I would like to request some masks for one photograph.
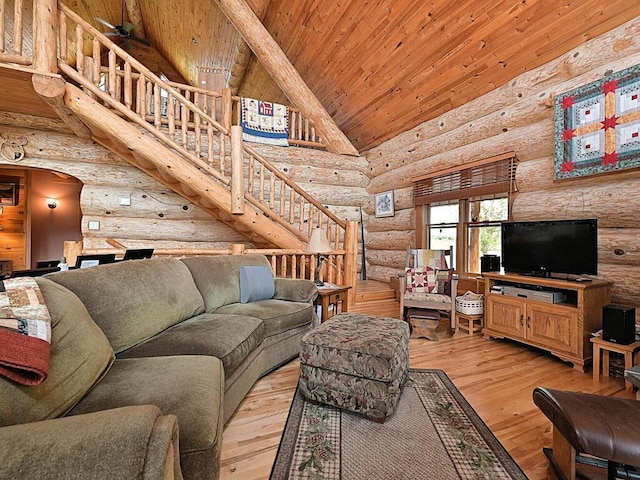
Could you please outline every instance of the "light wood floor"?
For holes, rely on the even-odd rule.
[[[591,372],[583,374],[573,371],[570,366],[543,352],[508,341],[483,339],[480,335],[449,335],[445,321],[438,331],[440,342],[418,339],[410,339],[410,367],[443,369],[531,480],[546,479],[546,461],[542,451],[542,446],[551,446],[551,424],[532,402],[531,393],[534,387],[540,385],[554,388],[633,398],[632,394],[625,392],[622,379],[601,378],[600,382],[594,383]],[[258,381],[232,418],[224,431],[222,453],[221,480],[268,479],[298,378],[299,362],[294,360]],[[397,303],[387,299],[387,311],[392,312]],[[379,315],[386,315],[381,303],[376,306]],[[354,310],[371,310],[357,305]]]

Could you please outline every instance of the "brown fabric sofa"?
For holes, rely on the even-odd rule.
[[[52,274],[37,279],[52,317],[52,353],[48,378],[41,385],[26,388],[0,376],[0,478],[159,478],[218,479],[223,426],[259,377],[299,354],[300,338],[314,323],[313,301],[318,292],[312,281],[274,278],[275,292],[271,298],[240,304],[240,269],[245,266],[270,266],[263,255],[176,258],[162,258],[130,261]],[[14,446],[14,439],[19,439],[19,452]]]

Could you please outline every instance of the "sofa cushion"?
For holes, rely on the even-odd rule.
[[[224,306],[217,309],[215,313],[239,315],[260,318],[264,323],[264,336],[267,337],[300,326],[310,323],[313,319],[313,315],[314,309],[312,304],[280,300],[275,300],[271,299],[243,304],[239,303]]]
[[[275,286],[275,292],[272,298],[279,300],[284,300],[307,303],[313,303],[318,294],[318,290],[313,280],[297,279],[276,277],[274,280]]]
[[[224,376],[220,361],[214,357],[206,356],[187,355],[179,356],[125,359],[117,359],[108,373],[68,414],[75,415],[128,406],[152,404],[157,406],[164,415],[173,414],[177,416],[179,428],[180,461],[184,478],[217,478],[219,470],[219,455],[222,439],[223,398]]]
[[[183,322],[157,335],[150,339],[119,354],[118,358],[127,358],[178,355],[211,355],[221,360],[224,366],[225,375],[228,379],[248,355],[259,346],[264,337],[264,325],[259,319],[240,315],[216,314],[205,313]]]
[[[245,303],[272,298],[275,292],[275,287],[273,273],[270,267],[266,266],[255,266],[244,266],[240,267],[240,299],[241,303]]]
[[[189,271],[181,261],[171,258],[156,258],[145,260],[127,261],[84,269],[73,270],[51,274],[46,277],[73,291],[83,301],[92,317],[109,339],[116,354],[149,338],[171,326],[202,312],[204,308],[203,300]]]
[[[0,378],[0,426],[24,423],[58,417],[74,406],[86,393],[111,365],[114,354],[107,338],[94,322],[78,297],[64,287],[44,278],[36,278],[37,283],[41,290],[51,317],[52,334],[48,378],[38,386],[26,386],[15,383],[5,378]]]
[[[196,285],[203,297],[206,311],[211,313],[221,306],[240,302],[240,267],[248,265],[261,266],[269,266],[269,262],[264,255],[254,254],[247,254],[243,255],[227,255],[189,257],[180,259],[190,270]]]

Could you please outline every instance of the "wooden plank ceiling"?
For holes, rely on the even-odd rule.
[[[510,80],[639,15],[640,2],[632,0],[477,0],[380,0],[376,1],[354,0],[246,0],[334,120],[361,153],[409,129],[505,84]],[[171,78],[180,77],[197,86],[199,69],[222,71],[231,87],[239,94],[283,103],[291,103],[250,53],[238,33],[213,1],[177,0],[126,0],[125,20],[136,24],[133,33],[149,40],[154,48],[147,48],[134,42],[131,53],[141,56],[148,67],[161,70]],[[116,25],[121,24],[121,0],[68,0],[67,5],[104,32],[108,29],[93,19],[99,16]]]

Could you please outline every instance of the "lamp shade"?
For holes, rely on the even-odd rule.
[[[333,250],[327,238],[325,230],[319,227],[313,228],[313,230],[309,241],[307,245],[306,252],[322,253],[327,253]]]

